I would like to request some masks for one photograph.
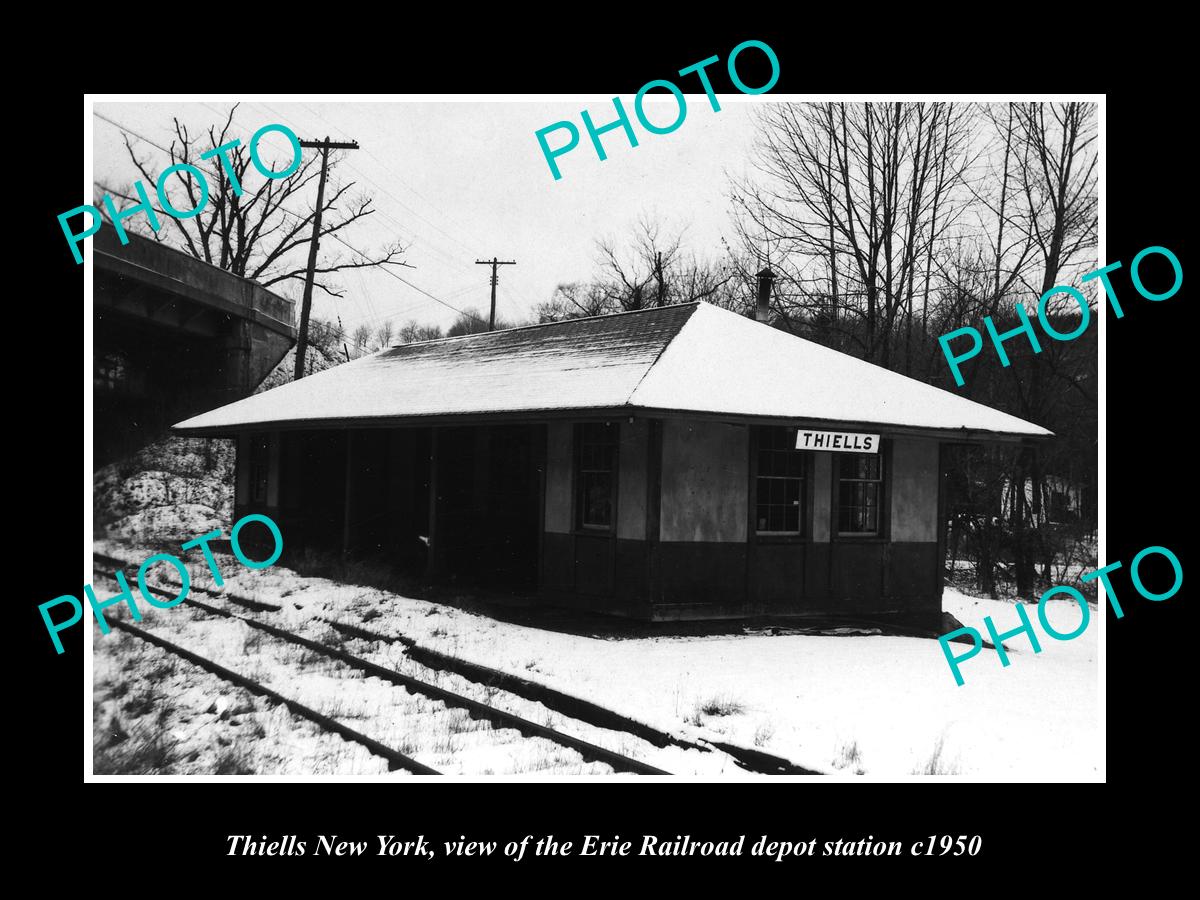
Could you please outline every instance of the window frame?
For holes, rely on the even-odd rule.
[[[617,530],[620,457],[620,421],[608,419],[573,423],[572,486],[572,524],[575,533],[593,536],[614,536]],[[587,469],[586,472],[607,471],[610,477],[609,499],[610,519],[608,525],[588,524],[583,521],[585,505],[583,501],[584,479],[583,457],[586,429],[596,426],[611,429],[611,460],[609,470]]]
[[[93,389],[109,393],[122,389],[128,380],[128,361],[125,355],[119,351],[101,354],[94,362],[93,371]]]
[[[833,452],[831,512],[830,535],[832,540],[841,540],[855,542],[885,542],[890,540],[891,449],[891,441],[881,437],[879,451],[873,454]],[[841,487],[843,480],[841,473],[842,458],[850,456],[877,456],[879,461],[879,477],[875,479],[849,478],[844,481],[879,485],[877,504],[877,528],[873,531],[841,531],[840,524],[842,506],[841,497]]]
[[[812,483],[815,457],[814,451],[795,449],[795,439],[798,426],[788,425],[756,425],[751,428],[749,479],[749,503],[750,535],[756,540],[766,543],[804,542],[812,540],[813,526],[812,519],[813,497]],[[758,528],[758,490],[760,478],[783,481],[798,480],[800,484],[797,531],[766,530]],[[759,464],[763,433],[770,429],[785,429],[789,434],[788,446],[801,457],[801,475],[795,476],[761,475]],[[767,448],[775,451],[781,448]]]

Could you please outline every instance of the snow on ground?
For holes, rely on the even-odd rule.
[[[723,740],[767,751],[819,772],[893,777],[917,774],[957,774],[997,780],[1034,779],[1097,779],[1103,739],[1097,711],[1097,612],[1083,635],[1067,643],[1051,640],[1039,629],[1035,606],[1025,606],[1043,646],[1035,655],[1024,636],[1009,641],[1011,666],[1002,668],[994,651],[986,650],[962,666],[966,685],[957,686],[937,640],[907,637],[733,634],[716,636],[596,638],[504,622],[444,605],[365,587],[300,576],[281,566],[250,572],[225,555],[217,557],[229,591],[287,605],[284,614],[299,624],[314,614],[359,623],[378,633],[409,636],[423,646],[502,670],[600,704],[655,727],[693,739]],[[1013,602],[972,598],[947,588],[942,608],[986,635],[982,617],[990,614],[1000,631],[1019,625]],[[1076,603],[1056,598],[1047,604],[1051,624],[1061,632],[1073,631],[1080,619]],[[97,551],[137,560],[172,547],[136,548],[100,540]],[[203,562],[193,550],[186,558],[196,583],[210,584]],[[953,644],[957,655],[970,645]]]
[[[578,753],[538,737],[523,737],[514,729],[496,728],[436,701],[396,686],[300,646],[265,634],[241,621],[216,617],[190,607],[180,607],[147,617],[139,626],[305,705],[443,773],[478,775],[544,773],[560,775],[611,774],[608,765],[585,762]],[[319,633],[307,635],[323,644],[337,646],[344,642],[330,626],[313,623]]]
[[[228,532],[232,510],[233,441],[168,436],[145,447],[127,458],[99,469],[94,476],[93,501],[94,519],[98,530],[113,537],[145,541],[171,538],[178,535],[195,536],[219,527]]]
[[[387,763],[361,746],[329,733],[262,697],[258,697],[160,649],[119,631],[112,631],[97,648],[94,658],[93,766],[96,775],[199,774],[236,775],[318,775],[323,774],[388,775]]]

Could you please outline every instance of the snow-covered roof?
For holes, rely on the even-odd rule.
[[[349,423],[353,421],[605,409],[690,412],[735,417],[766,417],[816,424],[823,422],[1011,437],[1049,436],[1048,430],[994,409],[706,303],[693,303],[397,346],[201,414],[176,425],[176,430],[213,433],[263,426]]]

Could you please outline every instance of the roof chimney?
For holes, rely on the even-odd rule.
[[[769,319],[769,302],[772,284],[775,278],[774,273],[768,268],[764,268],[757,275],[757,292],[756,321],[766,323]]]

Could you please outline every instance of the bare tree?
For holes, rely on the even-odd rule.
[[[309,375],[341,364],[347,361],[345,346],[347,339],[341,327],[337,324],[314,317],[310,319],[308,352],[305,359],[305,374]],[[256,393],[290,382],[293,378],[294,370],[295,348],[293,347],[257,388]]]
[[[999,333],[1022,325],[1013,308],[1019,303],[1026,308],[1057,284],[1068,284],[1090,264],[1097,226],[1094,106],[1028,103],[986,108],[983,115],[992,128],[992,172],[986,183],[972,187],[983,238],[976,241],[959,240],[954,253],[939,260],[942,281],[941,304],[934,319],[943,333],[991,316]],[[1077,460],[1095,458],[1096,352],[1094,332],[1067,343],[1040,338],[1038,353],[1025,337],[1015,336],[1004,343],[1011,367],[977,366],[966,391],[971,397],[1053,428],[1059,436],[1047,446],[1000,451],[993,448],[974,455],[972,491],[992,492],[998,500],[989,506],[1007,519],[1017,592],[1027,597],[1034,589],[1039,561],[1045,578],[1052,571],[1056,553],[1078,554],[1079,546],[1065,547],[1059,529],[1050,528],[1046,511],[1048,473],[1090,492],[1095,486],[1094,465],[1081,467]],[[980,588],[992,594],[995,582],[991,566],[999,563],[998,529],[981,532],[978,566]],[[1079,322],[1080,310],[1069,293],[1051,296],[1045,314],[1057,331],[1070,332]],[[1076,540],[1084,540],[1088,522],[1085,516]],[[941,356],[931,347],[931,360]]]
[[[550,299],[534,308],[534,318],[539,322],[586,317],[701,300],[730,308],[740,309],[753,302],[745,288],[744,270],[731,260],[715,264],[683,250],[683,231],[671,232],[652,218],[642,215],[621,239],[610,236],[596,241],[597,267],[592,280],[559,284]]]
[[[971,118],[967,107],[936,103],[844,104],[774,104],[762,113],[754,175],[733,185],[738,235],[745,254],[776,271],[776,296],[785,311],[784,321],[812,319],[842,333],[847,344],[865,358],[889,364],[893,351],[893,339],[903,324],[906,364],[910,366],[913,299],[919,290],[923,298],[931,281],[938,244],[958,221],[962,211],[962,183],[971,160]]]
[[[490,330],[488,319],[482,316],[477,310],[469,308],[461,311],[457,319],[446,331],[446,337],[453,337],[472,334],[485,333]],[[504,321],[497,317],[495,330],[499,331],[511,328],[512,324]]]
[[[549,301],[537,305],[533,312],[535,320],[539,323],[558,321],[566,319],[596,316],[615,311],[610,308],[610,294],[604,287],[597,283],[572,282],[558,285]]]
[[[378,328],[375,333],[375,344],[380,350],[388,347],[392,344],[393,334],[393,323],[389,320],[385,320]]]
[[[1041,297],[1057,285],[1071,282],[1070,276],[1084,254],[1096,246],[1098,222],[1096,128],[1094,104],[1070,103],[1021,103],[1012,108],[1017,125],[1012,136],[1018,148],[1017,179],[1021,204],[1018,219],[1040,265],[1021,278],[1024,286],[1033,296]],[[1023,416],[1042,422],[1064,401],[1064,391],[1092,391],[1095,360],[1081,355],[1088,345],[1043,340],[1042,352],[1029,356],[1025,377],[1015,383]],[[1041,530],[1035,530],[1042,519],[1046,459],[1034,448],[1024,448],[1016,457],[1012,475],[1013,494],[1011,506],[1018,591],[1023,594],[1034,589],[1036,560],[1040,557],[1047,572],[1051,564]],[[1074,316],[1079,307],[1070,295],[1058,294],[1047,303],[1047,316],[1061,320]]]
[[[443,336],[440,326],[429,326],[423,325],[414,320],[409,320],[400,329],[397,335],[397,340],[401,343],[412,343],[439,339]]]
[[[352,333],[351,340],[356,347],[368,350],[372,336],[372,330],[370,324],[361,324]]]
[[[202,139],[174,117],[174,136],[168,149],[169,165],[186,164],[203,172],[209,189],[208,204],[194,217],[181,219],[156,206],[162,227],[153,236],[158,240],[171,242],[197,258],[268,287],[290,281],[303,282],[307,266],[306,251],[311,238],[316,207],[307,197],[314,189],[320,170],[319,155],[311,154],[285,178],[266,178],[254,168],[246,142],[234,147],[225,154],[244,192],[237,194],[218,154],[204,161],[200,154],[231,141],[235,104],[221,126],[209,125]],[[322,205],[321,252],[315,271],[315,285],[335,297],[344,293],[328,276],[347,270],[402,264],[403,246],[396,240],[371,253],[360,252],[341,242],[342,233],[373,212],[371,197],[351,191],[355,184],[352,180],[328,189]],[[179,211],[198,207],[204,190],[190,170],[176,170],[164,188],[169,204]],[[130,134],[122,135],[132,164],[146,184],[157,184],[158,173],[167,167],[140,155]],[[129,201],[138,199],[128,190],[113,194]],[[151,231],[147,224],[139,219],[136,227],[143,232]],[[330,156],[331,173],[341,157]],[[259,143],[260,160],[266,148]]]
[[[732,267],[713,265],[684,250],[684,230],[669,232],[661,223],[646,215],[641,215],[621,241],[611,237],[597,241],[598,273],[592,285],[604,296],[605,311],[631,310],[654,306],[663,306],[702,300],[719,303],[727,299],[722,291],[730,284],[735,274]]]
[[[1094,248],[1097,239],[1096,128],[1094,104],[1072,103],[1032,103],[1016,105],[1015,112],[1019,124],[1016,137],[1020,144],[1019,184],[1025,203],[1021,220],[1040,255],[1042,264],[1039,296],[1060,282],[1062,274],[1078,261],[1082,252]],[[1028,287],[1038,289],[1038,282],[1027,282]]]
[[[1056,285],[1069,284],[1089,261],[1097,225],[1094,109],[1084,104],[887,104],[777,104],[763,110],[753,173],[732,185],[738,253],[729,254],[744,281],[765,264],[776,273],[771,324],[932,382],[948,383],[945,361],[935,337],[991,316],[999,332],[1017,327],[1016,301],[1028,305]],[[1093,331],[1070,343],[1042,339],[1039,354],[1020,336],[1005,342],[1012,366],[976,365],[962,394],[1051,428],[1058,436],[1043,448],[979,448],[951,453],[950,473],[955,503],[953,537],[971,547],[981,588],[992,595],[1010,551],[1017,590],[1027,597],[1039,564],[1044,576],[1089,545],[1082,520],[1075,545],[1063,549],[1061,528],[1047,528],[1048,479],[1081,493],[1094,487],[1095,427],[1095,344]],[[1075,299],[1065,293],[1052,298],[1046,315],[1060,332],[1070,332],[1080,320]]]
[[[609,237],[596,241],[600,272],[595,283],[604,295],[606,308],[632,310],[654,305],[666,305],[665,273],[671,271],[680,253],[682,234],[665,234],[661,224],[644,215],[639,217],[627,239],[622,241]]]

